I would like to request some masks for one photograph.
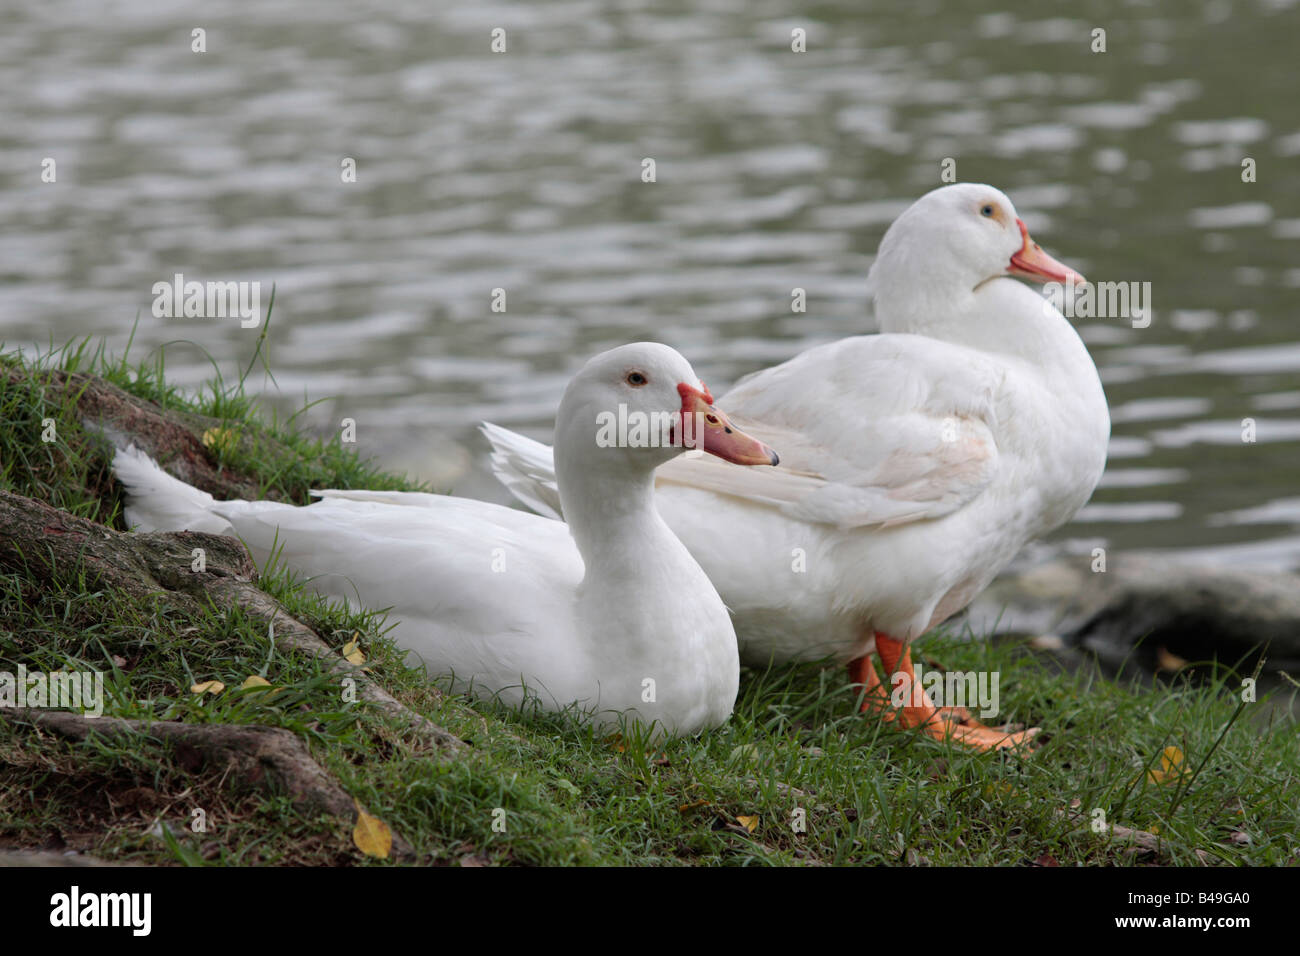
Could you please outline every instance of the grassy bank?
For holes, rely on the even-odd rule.
[[[1061,669],[1019,646],[925,640],[921,650],[946,669],[1000,672],[1003,719],[1041,726],[1043,746],[1029,758],[967,753],[854,713],[855,696],[839,668],[788,667],[744,674],[735,716],[720,732],[649,746],[633,734],[607,739],[566,720],[443,695],[385,639],[383,617],[323,604],[281,570],[265,575],[260,584],[339,651],[362,652],[371,675],[400,701],[470,744],[467,753],[448,759],[373,706],[340,702],[339,679],[315,659],[278,650],[262,624],[238,608],[214,605],[181,613],[154,600],[89,588],[75,567],[51,585],[18,564],[0,568],[0,671],[100,669],[106,676],[106,715],[125,718],[282,727],[304,740],[319,765],[372,813],[415,848],[420,862],[560,864],[1126,864],[1284,864],[1300,860],[1300,746],[1290,708],[1240,701],[1241,675],[1224,668],[1209,682],[1115,682]],[[70,743],[5,721],[0,712],[0,846],[85,850],[107,859],[162,863],[387,864],[358,850],[350,824],[193,765],[181,749],[149,741]],[[310,487],[413,488],[333,442],[321,442],[263,414],[236,379],[188,396],[169,386],[160,360],[130,365],[84,345],[38,359],[9,352],[0,361],[0,487],[123,531],[122,500],[108,470],[111,446],[50,383],[56,370],[93,373],[189,422],[218,467],[247,476],[262,492],[305,503]],[[1108,823],[1147,832],[1146,849],[1088,829],[1100,810]],[[225,685],[218,694],[190,690],[210,680]],[[198,808],[206,832],[191,829]],[[271,685],[241,687],[252,676]],[[53,420],[55,441],[41,440]]]

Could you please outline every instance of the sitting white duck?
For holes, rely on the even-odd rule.
[[[1067,522],[1087,502],[1104,469],[1109,432],[1108,408],[1095,367],[1076,331],[1050,302],[1012,277],[1065,284],[1084,280],[1035,245],[1007,195],[988,185],[958,184],[935,189],[911,205],[887,230],[867,280],[882,333],[817,346],[781,365],[750,375],[726,394],[724,403],[745,430],[782,450],[782,466],[760,472],[716,467],[706,460],[676,460],[658,469],[656,502],[662,514],[707,572],[733,614],[744,662],[833,659],[848,662],[851,679],[867,688],[863,708],[979,749],[1021,747],[1036,730],[1011,734],[983,726],[958,709],[936,708],[914,676],[908,643],[965,607],[1027,542]],[[496,475],[519,499],[543,514],[569,515],[556,493],[548,447],[487,424]],[[877,652],[894,687],[884,688],[869,655]],[[905,705],[889,707],[891,692]]]
[[[706,575],[662,519],[653,504],[654,468],[683,453],[682,442],[738,464],[776,464],[776,453],[731,425],[681,355],[664,344],[640,343],[613,349],[589,360],[567,387],[559,407],[555,437],[559,495],[569,525],[509,508],[452,496],[359,491],[322,491],[322,501],[303,507],[269,501],[219,500],[168,475],[134,447],[116,455],[113,469],[128,491],[127,522],[139,530],[196,530],[239,535],[260,565],[273,551],[323,595],[372,608],[388,608],[394,639],[438,674],[453,674],[457,687],[515,702],[533,695],[549,710],[576,707],[603,729],[616,725],[621,712],[652,728],[652,732],[690,733],[723,724],[733,709],[739,674],[737,643],[729,614]],[[621,419],[630,425],[621,437],[610,423]]]

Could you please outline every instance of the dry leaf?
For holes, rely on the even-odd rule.
[[[1181,670],[1188,665],[1188,661],[1174,654],[1161,645],[1157,650],[1157,670],[1177,671]]]
[[[1004,781],[996,781],[986,784],[982,790],[982,796],[987,799],[992,799],[1000,794],[1015,797],[1019,795],[1017,791],[1008,783]]]
[[[258,688],[268,688],[272,686],[269,681],[257,675],[251,675],[245,679],[241,685],[241,689]]]
[[[341,652],[344,658],[350,663],[357,666],[364,664],[366,659],[364,653],[360,650],[358,641],[353,640],[345,644]]]
[[[386,860],[390,855],[392,844],[392,835],[388,826],[381,820],[365,812],[359,803],[354,800],[358,815],[353,834],[354,843],[366,855]]]
[[[745,828],[748,832],[752,833],[756,831],[759,821],[759,816],[748,816],[742,815],[736,817],[739,824]]]
[[[190,689],[191,693],[199,694],[208,693],[215,695],[224,690],[226,685],[218,680],[210,680],[205,682],[193,684]]]
[[[223,427],[215,427],[204,431],[202,438],[202,445],[219,453],[229,452],[237,448],[239,437],[237,432],[231,429]]]
[[[1147,775],[1149,782],[1156,783],[1167,783],[1179,781],[1184,773],[1182,766],[1184,756],[1181,750],[1175,746],[1170,746],[1165,748],[1161,756],[1161,768],[1148,770]]]

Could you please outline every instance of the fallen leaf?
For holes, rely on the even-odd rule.
[[[208,693],[215,695],[226,689],[224,683],[218,680],[210,680],[205,682],[193,684],[190,689],[191,693],[199,694]]]
[[[231,429],[223,427],[215,427],[204,431],[202,438],[202,444],[209,449],[222,453],[233,451],[238,445],[239,437],[237,432]]]
[[[1165,748],[1161,756],[1161,768],[1148,770],[1147,775],[1149,781],[1153,783],[1169,783],[1178,781],[1183,775],[1182,765],[1184,756],[1181,750],[1173,745]]]
[[[269,681],[257,675],[251,675],[245,679],[241,685],[241,689],[258,688],[268,688],[272,686]]]
[[[365,812],[358,801],[354,801],[358,815],[353,834],[354,843],[366,855],[383,859],[388,858],[391,852],[392,836],[390,829],[383,821]]]
[[[742,815],[735,818],[748,832],[752,833],[756,831],[759,821],[759,816],[748,816]]]
[[[1180,671],[1188,665],[1188,661],[1174,654],[1161,645],[1157,650],[1157,670]]]
[[[341,652],[344,658],[350,663],[357,666],[364,664],[366,659],[363,652],[359,649],[359,641],[353,640],[345,644]]]
[[[985,785],[982,791],[982,796],[988,799],[994,798],[1000,794],[1014,797],[1018,795],[1017,791],[1008,783],[1004,781],[997,781]]]

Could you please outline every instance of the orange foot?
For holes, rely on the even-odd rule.
[[[1030,742],[1040,728],[1011,732],[988,727],[973,718],[964,708],[935,706],[922,686],[917,684],[908,645],[878,632],[875,636],[877,652],[887,673],[905,675],[901,682],[891,681],[903,694],[903,699],[910,702],[901,707],[893,706],[889,693],[877,674],[870,655],[855,659],[848,665],[850,681],[863,687],[864,698],[860,710],[876,714],[887,721],[899,718],[903,727],[920,729],[937,740],[950,740],[976,750],[1007,750],[1028,751]]]

